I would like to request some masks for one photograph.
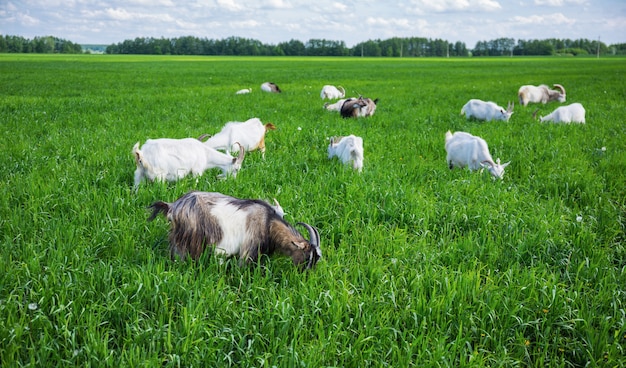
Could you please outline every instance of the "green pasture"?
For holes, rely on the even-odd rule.
[[[626,367],[626,60],[622,58],[485,58],[443,59],[206,57],[0,54],[0,346],[1,367],[214,367]],[[302,220],[320,229],[323,257],[315,269],[301,274],[284,256],[265,257],[260,265],[239,267],[236,260],[221,263],[207,252],[199,261],[180,262],[169,259],[166,218],[147,223],[147,206],[158,200],[173,201],[189,190],[216,191],[242,198],[279,199],[291,224]],[[217,132],[227,121],[244,121],[254,116],[279,128],[268,133],[265,161],[258,152],[249,152],[236,179],[217,180],[218,169],[173,183],[146,183],[134,192],[132,146],[149,138],[182,138]],[[512,162],[501,180],[494,180],[486,173],[447,169],[443,137],[447,130],[470,132],[487,140],[493,157]],[[564,84],[568,103],[581,102],[587,110],[587,124],[563,125],[540,123],[531,117],[535,109],[543,116],[561,104],[518,106],[516,92],[521,84]],[[350,121],[324,109],[319,93],[324,84],[342,85],[350,96],[380,98],[375,116]],[[364,138],[365,164],[361,175],[327,156],[328,136],[356,134]],[[483,123],[458,115],[469,98],[517,103],[511,121]],[[258,87],[267,80],[279,84],[283,94],[263,94]],[[252,87],[251,95],[235,95],[236,90]]]

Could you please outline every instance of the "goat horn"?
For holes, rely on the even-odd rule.
[[[558,84],[554,84],[554,88],[555,87],[560,89],[562,94],[565,95],[566,93],[565,89],[562,85]]]
[[[197,140],[202,141],[205,139],[210,137],[212,135],[208,134],[204,134],[200,135],[197,139]]]
[[[237,163],[240,164],[242,163],[245,156],[245,150],[243,146],[238,142],[234,142],[238,145],[239,145],[240,151],[238,156],[236,160]]]
[[[539,110],[539,108],[538,108],[533,112],[532,116],[533,120],[536,119],[536,115]]]
[[[322,258],[322,253],[320,247],[320,239],[319,232],[313,227],[303,222],[298,222],[299,225],[301,225],[306,228],[309,233],[309,241],[310,245],[314,248],[318,258]]]

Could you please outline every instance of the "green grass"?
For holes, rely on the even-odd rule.
[[[623,59],[559,58],[423,59],[155,57],[96,55],[0,55],[0,207],[0,365],[5,366],[202,366],[285,367],[440,366],[623,367],[626,363],[626,152],[624,114],[626,64]],[[164,218],[148,223],[146,206],[157,200],[172,201],[190,190],[216,191],[243,198],[279,199],[291,224],[301,220],[319,228],[324,256],[313,271],[301,273],[280,255],[265,260],[262,267],[238,267],[236,261],[221,263],[207,256],[196,262],[175,262],[168,259],[167,240],[168,225]],[[132,189],[134,164],[130,151],[135,142],[158,137],[193,137],[218,131],[227,121],[241,121],[256,116],[279,127],[268,133],[266,160],[257,152],[248,153],[238,178],[219,181],[215,170],[174,183],[144,183],[136,194]],[[531,118],[536,107],[544,115],[559,104],[517,106],[510,123],[468,121],[458,113],[468,98],[490,99],[502,105],[515,100],[520,84],[561,83],[567,88],[568,102],[581,102],[587,109],[587,125],[540,124]],[[446,130],[464,130],[487,139],[493,157],[512,162],[501,181],[493,181],[488,174],[447,169],[443,140]],[[349,94],[381,98],[375,116],[348,121],[323,110],[319,92],[323,84],[343,85]],[[325,156],[329,136],[351,134],[364,137],[365,165],[362,175]],[[260,93],[262,81],[274,81],[285,91],[280,96]],[[253,87],[253,94],[234,96],[236,89]]]

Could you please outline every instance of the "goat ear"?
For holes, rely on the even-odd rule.
[[[293,245],[297,248],[301,250],[304,250],[308,244],[309,243],[303,242],[292,242]]]
[[[501,167],[503,169],[507,167],[510,163],[510,160],[509,162],[502,164]]]

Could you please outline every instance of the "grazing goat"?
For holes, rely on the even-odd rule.
[[[266,202],[261,200],[241,199],[218,193],[192,191],[184,195],[172,203],[157,201],[150,206],[152,213],[148,221],[152,220],[160,213],[164,213],[171,225],[169,234],[170,252],[171,257],[179,256],[183,261],[188,255],[196,261],[207,247],[214,247],[213,253],[227,257],[238,255],[241,263],[256,263],[262,254],[269,255],[276,251],[290,257],[295,265],[308,269],[313,267],[322,256],[318,230],[305,223],[299,223],[309,231],[309,240],[305,239],[295,228],[288,223]]]
[[[364,158],[363,142],[362,138],[352,135],[343,137],[341,136],[330,138],[330,143],[328,147],[328,158],[338,157],[344,164],[352,162],[354,170],[362,171]]]
[[[358,98],[351,98],[347,99],[342,105],[340,112],[341,116],[345,118],[353,117],[357,118],[362,117],[372,116],[376,110],[378,99],[373,100],[369,98],[363,98],[362,96]]]
[[[261,85],[261,90],[265,92],[274,93],[280,93],[282,92],[280,88],[275,83],[271,82],[266,82],[262,84]]]
[[[559,107],[551,113],[544,117],[540,117],[541,122],[568,123],[585,123],[585,114],[586,112],[583,106],[579,103],[575,103],[568,105]],[[535,111],[534,116],[537,111]]]
[[[336,87],[332,85],[324,85],[322,88],[320,95],[321,99],[333,99],[344,98],[345,96],[345,90],[342,86]]]
[[[489,121],[496,120],[500,120],[508,122],[513,112],[513,104],[509,102],[506,110],[493,102],[489,101],[487,102],[477,99],[471,99],[461,108],[461,115],[465,114],[468,120],[473,117],[479,120]]]
[[[225,177],[230,174],[235,177],[242,164],[245,154],[244,146],[240,146],[239,157],[233,157],[220,152],[194,138],[176,139],[161,138],[161,139],[148,139],[143,146],[139,148],[139,141],[134,145],[133,150],[137,168],[134,177],[134,185],[136,190],[143,179],[166,181],[175,181],[186,176],[191,173],[195,176],[201,175],[210,168],[220,168],[222,172],[221,176]]]
[[[332,104],[328,103],[324,103],[324,109],[328,110],[329,111],[341,111],[343,104],[347,99],[341,99]]]
[[[274,130],[277,128],[271,123],[263,124],[259,118],[252,118],[244,122],[229,122],[223,127],[221,131],[208,139],[205,144],[215,149],[224,149],[228,155],[237,142],[242,147],[248,152],[258,149],[261,151],[263,159],[265,156],[265,135],[268,130]],[[203,137],[202,135],[199,139]]]
[[[237,91],[236,94],[238,95],[242,94],[246,94],[251,93],[252,89],[253,88],[245,88],[247,89],[242,89]]]
[[[520,87],[518,91],[519,102],[523,106],[527,106],[528,103],[540,103],[545,104],[550,101],[558,101],[562,103],[566,101],[566,92],[563,86],[559,84],[555,84],[553,85],[561,91],[552,90],[546,85],[541,85],[537,86],[531,85],[525,85]]]
[[[456,132],[453,134],[448,130],[445,135],[445,147],[447,154],[447,162],[450,169],[457,167],[462,168],[467,166],[470,171],[478,170],[486,167],[493,177],[502,179],[504,173],[504,169],[511,163],[509,162],[501,165],[499,158],[494,162],[489,152],[488,146],[485,140],[481,138],[465,132]]]

